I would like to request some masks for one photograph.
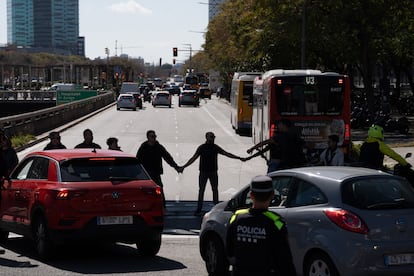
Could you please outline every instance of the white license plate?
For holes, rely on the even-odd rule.
[[[126,224],[133,224],[133,217],[131,216],[107,216],[103,217],[98,217],[97,220],[97,224],[100,225],[107,225]]]
[[[414,264],[414,254],[397,254],[393,255],[386,255],[385,257],[385,261],[386,265],[399,265]]]

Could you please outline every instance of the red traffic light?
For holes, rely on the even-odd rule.
[[[173,47],[173,55],[174,57],[178,56],[178,48],[177,47]]]
[[[176,59],[174,57],[173,62],[173,64],[176,64]]]

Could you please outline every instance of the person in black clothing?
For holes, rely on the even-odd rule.
[[[163,159],[180,174],[182,170],[176,163],[170,153],[166,150],[164,146],[159,143],[156,139],[156,134],[154,130],[148,130],[146,134],[147,141],[143,142],[139,148],[137,152],[136,156],[138,160],[143,166],[150,176],[155,183],[161,187],[164,204],[165,208],[165,197],[163,189],[163,184],[161,178],[161,174],[163,174],[162,158]]]
[[[83,132],[84,141],[81,143],[75,146],[75,148],[86,148],[101,149],[101,146],[93,142],[93,134],[91,130],[89,129],[85,129]]]
[[[61,138],[59,134],[59,132],[53,131],[49,133],[49,137],[50,141],[45,147],[44,150],[61,149],[66,149],[66,145],[65,147],[61,142]]]
[[[114,150],[121,151],[121,149],[119,145],[118,144],[118,139],[114,137],[109,137],[106,142],[108,146],[109,151],[110,150]]]
[[[306,159],[304,153],[303,154],[304,141],[294,129],[290,120],[286,119],[282,119],[278,124],[279,130],[273,137],[259,143],[248,149],[247,153],[251,154],[253,150],[266,146],[264,149],[247,158],[247,160],[262,154],[266,151],[274,147],[273,152],[271,151],[271,157],[269,164],[268,173],[275,170],[292,168],[304,166],[306,163]]]
[[[197,209],[194,214],[197,216],[201,215],[203,201],[207,180],[209,180],[212,188],[213,196],[213,200],[214,204],[218,203],[218,161],[217,163],[218,154],[224,155],[230,158],[237,159],[245,161],[245,159],[227,152],[219,146],[214,143],[215,136],[213,132],[208,132],[205,134],[206,142],[198,147],[194,155],[190,158],[186,164],[182,166],[182,169],[190,165],[200,156],[199,171],[200,169],[199,178],[199,185],[198,202]]]
[[[17,164],[18,164],[19,160],[17,154],[15,150],[12,146],[12,143],[9,137],[5,136],[0,140],[0,154],[2,157],[3,161],[5,165],[5,169],[4,167],[5,172],[4,174],[6,178],[8,178],[10,174]]]
[[[259,275],[263,276],[272,275],[280,275],[287,276],[296,275],[295,269],[290,248],[288,241],[288,234],[286,224],[282,217],[276,213],[268,210],[270,203],[274,195],[272,180],[269,176],[257,176],[251,180],[250,189],[250,195],[252,202],[252,207],[248,209],[243,209],[236,211],[230,219],[227,234],[226,251],[233,268],[233,275],[239,276],[246,275]]]
[[[0,154],[0,203],[1,205],[2,194],[2,190],[5,189],[4,184],[5,181],[8,181],[7,168],[6,161],[2,154]],[[5,132],[1,127],[0,130],[0,147],[3,142],[4,139],[6,139]],[[0,254],[5,254],[5,250],[4,249],[0,249]]]

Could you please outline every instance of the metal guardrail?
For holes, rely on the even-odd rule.
[[[7,135],[11,137],[22,134],[26,134],[39,135],[84,116],[114,102],[115,98],[114,93],[108,91],[97,96],[69,103],[37,111],[11,116],[0,118],[0,128],[4,129]]]
[[[0,91],[0,101],[13,101],[26,100],[24,101],[33,100],[55,100],[56,98],[56,91],[52,91],[32,90],[7,90],[3,91]]]

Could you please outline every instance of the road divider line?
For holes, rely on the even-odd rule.
[[[216,119],[207,109],[207,108],[203,106],[203,110],[210,116],[217,125],[219,125],[220,128],[231,137],[233,137],[236,135],[230,131],[225,127],[221,124],[221,122]],[[237,142],[239,141],[234,140]]]

